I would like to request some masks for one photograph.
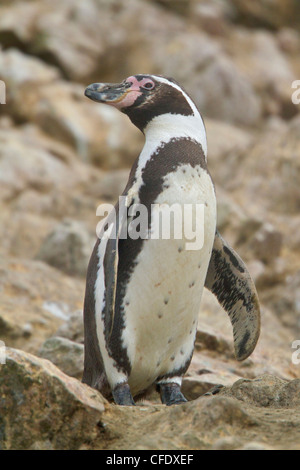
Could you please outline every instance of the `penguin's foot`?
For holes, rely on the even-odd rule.
[[[115,402],[117,405],[128,406],[135,406],[135,403],[132,396],[128,383],[123,383],[116,385],[114,389],[112,391],[113,398]]]
[[[159,387],[160,395],[162,403],[167,405],[168,406],[179,404],[186,402],[187,402],[187,400],[182,393],[180,389],[180,385],[176,383],[165,383],[163,384],[159,384]]]

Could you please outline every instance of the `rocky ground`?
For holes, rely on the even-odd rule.
[[[199,0],[149,1],[63,0],[10,1],[0,3],[0,78],[6,84],[6,104],[0,104],[0,338],[6,345],[6,363],[0,366],[0,448],[10,449],[300,449],[300,365],[292,363],[292,342],[300,338],[300,106],[292,102],[292,82],[300,78],[300,9],[294,1]],[[172,76],[180,82],[196,101],[205,119],[208,137],[209,170],[216,184],[219,229],[246,262],[255,281],[262,307],[262,330],[258,346],[250,358],[239,364],[234,359],[230,321],[213,297],[206,291],[200,310],[195,354],[183,385],[184,392],[191,401],[183,405],[167,408],[159,404],[156,396],[134,408],[122,408],[109,404],[96,392],[80,382],[83,359],[82,309],[86,267],[96,235],[96,208],[102,202],[113,203],[124,188],[130,166],[143,146],[143,137],[122,114],[87,100],[83,95],[85,86],[95,81],[119,81],[132,74],[148,72]],[[217,383],[225,386],[218,395],[201,396]]]

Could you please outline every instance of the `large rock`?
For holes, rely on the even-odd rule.
[[[83,344],[84,340],[83,318],[83,314],[82,310],[77,310],[71,313],[67,320],[60,326],[56,333],[56,335],[70,340],[74,342]]]
[[[272,283],[264,295],[264,302],[272,306],[274,312],[282,322],[283,328],[286,327],[290,328],[294,333],[294,339],[298,339],[300,335],[300,272],[297,258],[296,258],[292,273],[285,275],[284,280],[282,280],[280,284],[276,283]],[[290,257],[293,258],[293,252]]]
[[[39,261],[22,260],[11,258],[7,260],[1,259],[0,268],[0,284],[1,288],[0,305],[0,338],[8,346],[20,348],[30,352],[36,352],[47,338],[54,335],[59,327],[68,320],[71,313],[78,309],[82,309],[84,293],[84,281],[68,277],[57,270]]]
[[[283,2],[280,0],[269,0],[265,1],[257,0],[253,0],[250,2],[246,0],[230,0],[230,2],[236,10],[236,20],[251,27],[266,27],[271,29],[275,29],[285,25],[298,24],[300,20],[300,16],[297,3],[292,0],[287,0]]]
[[[101,437],[101,428],[99,424],[105,411],[106,400],[92,389],[72,378],[67,376],[48,361],[17,350],[7,349],[6,363],[0,367],[1,410],[5,409],[5,413],[1,413],[0,430],[0,447],[7,450],[20,449],[80,449]]]
[[[0,403],[2,411],[0,421],[0,448],[9,450],[32,449],[38,450],[45,449],[70,450],[85,449],[135,450],[220,449],[256,448],[299,449],[300,432],[299,427],[300,414],[297,399],[297,381],[286,382],[269,376],[263,376],[257,381],[238,381],[231,387],[227,387],[215,396],[206,396],[182,405],[167,407],[163,405],[142,405],[134,407],[120,407],[108,404],[104,398],[96,391],[63,373],[48,361],[18,350],[7,349],[6,364],[0,365]],[[279,387],[288,403],[277,407],[267,406],[256,397],[263,397],[265,392],[275,397]]]
[[[84,86],[62,80],[58,70],[54,67],[43,63],[40,59],[26,55],[16,49],[10,49],[6,51],[0,51],[0,76],[5,81],[7,90],[7,104],[5,108],[0,108],[0,112],[4,111],[8,112],[21,122],[28,121],[34,122],[38,126],[47,134],[71,147],[84,162],[92,162],[107,168],[115,168],[119,166],[125,166],[138,155],[142,140],[142,135],[132,125],[127,118],[115,110],[92,102],[84,96],[84,90],[89,81]]]
[[[0,234],[2,241],[0,248],[1,255],[8,254],[12,256],[32,258],[36,255],[45,237],[54,229],[58,222],[66,217],[83,219],[87,224],[91,233],[95,233],[97,221],[96,216],[97,205],[101,202],[100,193],[96,188],[96,184],[103,178],[103,172],[80,162],[67,146],[53,140],[38,130],[37,126],[31,125],[20,126],[17,130],[11,126],[5,127],[0,125],[0,140],[1,144],[0,157]]]
[[[83,178],[82,173],[78,173],[70,172],[69,164],[61,160],[58,155],[55,155],[41,144],[40,140],[28,130],[25,128],[21,130],[10,129],[0,130],[0,140],[1,144],[0,161],[0,180],[1,186],[0,199],[9,200],[28,188],[34,189],[43,192],[49,191],[55,186],[58,188],[64,187],[69,187],[73,184],[75,178],[81,182]]]
[[[298,184],[300,172],[300,166],[299,159],[295,157],[299,154],[300,145],[299,134],[300,122],[299,117],[295,117],[286,129],[282,129],[279,133],[276,129],[269,129],[259,135],[251,148],[241,156],[243,161],[232,169],[232,181],[235,181],[235,189],[239,189],[239,196],[246,198],[253,205],[257,204],[257,201],[263,201],[264,209],[270,210],[276,213],[295,215],[297,214],[300,206],[300,189]],[[246,174],[252,176],[247,178],[246,185],[244,183]]]
[[[240,72],[231,59],[217,43],[205,34],[195,30],[187,31],[185,22],[180,18],[148,2],[134,0],[111,3],[102,0],[96,4],[89,0],[83,6],[74,0],[59,2],[59,8],[56,0],[43,0],[43,2],[35,2],[32,10],[36,9],[35,15],[29,15],[24,29],[27,33],[18,39],[24,42],[23,49],[36,55],[61,69],[63,74],[74,81],[87,84],[93,81],[119,81],[134,73],[145,73],[150,72],[173,76],[191,93],[204,115],[214,117],[229,122],[251,125],[255,124],[261,115],[261,103],[246,75]],[[91,106],[81,107],[79,102],[70,101],[70,95],[79,95],[77,86],[59,81],[45,85],[40,93],[31,94],[28,88],[22,90],[25,103],[18,112],[24,115],[27,103],[31,103],[32,112],[44,127],[54,131],[60,136],[68,137],[76,147],[78,152],[84,155],[90,150],[93,159],[103,160],[103,155],[99,156],[93,148],[89,149],[90,136],[94,133],[94,139],[101,140],[102,132],[96,131],[93,122],[86,117]],[[0,26],[0,38],[6,35],[19,36],[15,26],[11,19],[12,15],[19,16],[23,2],[14,4],[11,8],[2,8]],[[101,124],[106,128],[106,119],[103,115]],[[18,95],[18,104],[22,103],[20,91]],[[61,126],[58,130],[56,125],[59,118]],[[131,138],[125,141],[130,144]],[[19,110],[16,104],[15,111]]]
[[[157,46],[153,51],[152,60],[158,73],[173,77],[183,86],[195,101],[203,115],[212,118],[231,123],[251,126],[256,124],[261,116],[261,104],[260,99],[255,93],[252,85],[246,76],[235,65],[231,58],[223,52],[217,42],[208,37],[203,33],[195,32],[179,36],[174,36],[169,33],[167,37],[156,36]],[[145,45],[150,54],[153,47],[151,43]],[[167,55],[169,60],[164,60]]]
[[[7,46],[13,45],[18,46],[55,64],[62,68],[65,74],[76,79],[89,75],[95,68],[97,61],[103,55],[106,45],[103,41],[105,34],[103,30],[106,23],[102,22],[102,29],[96,26],[98,18],[98,7],[90,0],[81,5],[74,1],[68,2],[52,2],[47,0],[42,2],[17,2],[9,6],[2,6],[1,11],[0,31],[1,43]],[[116,46],[122,46],[117,34],[113,38],[117,42]],[[15,21],[16,17],[20,18],[17,28]],[[112,18],[109,25],[107,23],[107,28],[111,27]],[[105,8],[105,1],[101,6]],[[61,47],[62,41],[65,47]]]
[[[82,277],[86,275],[87,267],[94,243],[94,237],[91,237],[85,225],[77,221],[67,219],[55,227],[53,231],[47,235],[40,248],[36,256],[36,258],[41,260],[61,270],[67,274],[73,276],[80,276]]]
[[[50,360],[54,364],[66,374],[70,376],[78,379],[82,379],[83,365],[83,345],[62,337],[55,336],[46,340],[43,344],[38,352],[38,356]]]
[[[296,76],[296,71],[291,61],[280,47],[276,38],[270,33],[266,31],[250,31],[246,29],[232,30],[228,40],[228,47],[233,56],[233,60],[239,71],[245,75],[258,94],[261,98],[264,115],[279,115],[288,120],[299,112],[299,107],[292,102],[291,97],[291,85]],[[248,54],[243,53],[246,49]]]
[[[271,263],[276,258],[279,256],[282,246],[282,234],[278,231],[270,224],[265,223],[257,232],[252,243],[254,252],[256,256],[255,257],[267,263]]]
[[[224,37],[227,35],[230,28],[230,21],[234,13],[232,6],[229,2],[220,2],[217,0],[202,0],[197,2],[191,1],[188,11],[189,20],[195,24],[200,30],[204,31],[213,36],[219,36]],[[185,11],[187,10],[186,6],[186,2],[180,2],[179,3],[183,6]],[[171,6],[174,3],[166,0],[166,4]]]
[[[246,379],[241,379],[234,383],[230,390],[230,395],[235,397],[242,401],[246,401],[255,405],[264,407],[268,407],[272,406],[277,407],[295,407],[300,405],[300,379],[296,379],[291,381],[283,380],[277,377],[265,375],[252,380]]]

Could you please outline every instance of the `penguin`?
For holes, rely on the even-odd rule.
[[[187,401],[181,390],[182,380],[192,359],[202,293],[205,286],[213,293],[229,316],[233,329],[234,347],[237,360],[244,360],[252,353],[258,341],[260,330],[260,308],[255,286],[244,262],[222,237],[216,228],[216,201],[215,188],[207,166],[207,143],[204,121],[194,102],[186,92],[174,79],[156,75],[139,74],[129,77],[118,84],[94,83],[85,88],[85,96],[94,101],[112,106],[128,116],[131,121],[145,136],[144,147],[132,167],[121,199],[105,220],[105,227],[97,240],[88,265],[84,306],[84,369],[82,381],[101,392],[105,397],[119,405],[135,405],[137,398],[155,386],[159,393],[162,403],[169,406]],[[199,246],[188,249],[190,238],[183,230],[181,237],[152,237],[159,223],[154,210],[175,205],[184,211],[187,206],[194,208],[191,213],[197,226],[202,227],[203,237]],[[130,236],[129,226],[136,220],[133,209],[137,206],[146,208],[148,226],[143,237]],[[204,209],[198,213],[195,209],[196,205]]]

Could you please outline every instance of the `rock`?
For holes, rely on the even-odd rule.
[[[189,20],[195,23],[200,30],[204,31],[213,36],[224,36],[228,31],[228,20],[232,13],[229,3],[221,3],[217,1],[203,1],[199,2],[191,2],[189,13]]]
[[[0,41],[5,43],[6,47],[12,44],[29,53],[37,56],[61,69],[64,76],[75,82],[88,83],[99,81],[100,76],[106,81],[107,77],[120,78],[122,74],[126,76],[140,72],[133,66],[139,64],[140,55],[143,51],[143,37],[147,37],[152,28],[162,30],[167,20],[170,28],[180,25],[180,29],[184,31],[184,23],[166,13],[162,9],[147,2],[136,0],[129,0],[125,3],[117,1],[111,3],[104,0],[96,3],[91,0],[78,4],[77,0],[59,1],[43,0],[43,2],[32,2],[31,6],[26,8],[26,2],[17,2],[8,8],[1,6]],[[25,10],[24,17],[19,28],[13,19],[22,15]],[[131,30],[134,23],[135,29]]]
[[[273,226],[269,223],[265,223],[256,233],[253,242],[253,250],[256,257],[266,263],[272,262],[275,258],[279,256],[282,246],[282,235],[279,231],[275,230]]]
[[[218,44],[206,35],[196,30],[187,31],[185,23],[181,18],[147,2],[131,0],[122,5],[116,2],[117,8],[118,28],[115,35],[110,34],[114,29],[116,14],[111,5],[103,2],[97,8],[87,1],[85,8],[91,18],[88,24],[89,37],[94,37],[92,46],[83,46],[77,41],[72,40],[73,35],[69,32],[64,41],[65,46],[71,44],[71,48],[65,47],[64,51],[56,49],[56,40],[57,23],[64,24],[66,30],[73,29],[76,22],[85,23],[81,25],[83,32],[87,26],[77,5],[71,2],[64,6],[59,18],[55,15],[44,15],[43,27],[47,30],[47,37],[42,47],[51,51],[55,58],[55,63],[59,62],[65,73],[74,80],[97,81],[114,81],[132,74],[132,71],[150,70],[156,73],[176,77],[194,97],[202,112],[206,115],[230,122],[253,125],[260,118],[261,112],[260,100],[256,97],[248,80],[235,66],[230,57],[221,50]],[[72,57],[73,51],[77,56],[82,55],[85,48],[85,57],[81,60],[70,60],[72,70],[61,55]],[[77,20],[69,25],[67,13],[71,8]],[[129,36],[128,29],[132,23],[136,26]],[[79,62],[86,65],[81,67],[73,66]],[[222,102],[217,98],[222,95]],[[214,87],[210,87],[213,79]],[[100,29],[99,22],[104,26]],[[107,50],[111,51],[108,58]],[[164,27],[167,21],[168,28]],[[94,44],[99,45],[95,49]],[[247,113],[243,112],[246,107]],[[180,68],[178,63],[180,57]],[[169,60],[165,60],[166,55]]]
[[[292,218],[292,219],[288,217],[282,221],[285,226],[289,225],[288,226],[288,229],[285,234],[285,244],[291,248],[291,251],[296,252],[300,252],[300,216],[296,216]]]
[[[195,98],[202,113],[212,118],[223,120],[230,123],[238,124],[247,126],[256,125],[260,118],[261,114],[261,103],[246,75],[242,74],[231,60],[225,56],[221,55],[216,60],[203,67],[203,72],[199,75],[193,75],[193,82],[188,86]],[[223,95],[222,103],[218,97]],[[211,88],[211,82],[215,84]],[[244,112],[246,106],[247,113]]]
[[[229,233],[237,233],[241,230],[241,226],[245,223],[246,215],[242,210],[240,206],[225,192],[219,187],[216,187],[217,201],[217,227],[220,233],[226,233],[227,241],[228,239]]]
[[[277,35],[277,38],[279,46],[284,52],[289,53],[298,53],[300,49],[300,42],[299,33],[295,30],[291,28],[287,27],[282,27],[279,31]]]
[[[187,36],[169,38],[165,43],[156,48],[153,58],[160,73],[170,76],[175,76],[178,81],[183,84],[185,88],[195,101],[203,115],[232,124],[253,126],[259,121],[261,114],[261,103],[252,86],[247,79],[236,67],[229,57],[222,53],[217,43],[203,34],[195,33]],[[178,59],[182,55],[184,62],[181,69],[178,65]],[[165,61],[165,56],[169,54],[169,61]],[[218,100],[221,95],[223,100]],[[247,114],[243,111],[247,108]]]
[[[228,343],[228,338],[222,337],[222,333],[214,331],[214,330],[207,327],[205,329],[202,325],[198,327],[196,334],[195,345],[196,350],[200,351],[207,350],[213,351],[217,354],[228,355],[232,357],[232,345]]]
[[[209,400],[201,403],[205,411],[201,417],[204,425],[206,429],[210,429],[215,426],[221,423],[228,424],[232,424],[234,423],[238,426],[251,426],[255,424],[255,420],[241,407],[239,403],[230,398],[226,397],[216,396],[215,400]]]
[[[247,264],[248,269],[255,284],[257,286],[260,281],[264,276],[266,272],[266,267],[264,263],[262,261],[258,260],[252,260],[254,261],[249,261]]]
[[[237,230],[237,236],[236,243],[239,247],[244,245],[244,252],[247,251],[247,257],[250,259],[255,259],[263,262],[267,264],[273,263],[279,256],[283,245],[283,234],[278,230],[269,222],[265,222],[259,218],[245,217],[241,222]]]
[[[42,192],[46,192],[52,189],[54,185],[60,187],[64,185],[67,187],[74,182],[74,175],[70,177],[68,165],[40,146],[35,142],[27,138],[26,133],[22,133],[16,130],[0,130],[0,140],[1,144],[0,161],[0,180],[1,184],[0,199],[6,200],[14,197],[28,187]],[[26,153],[26,158],[23,157]]]
[[[53,230],[56,224],[56,221],[49,217],[42,217],[31,212],[23,211],[13,211],[9,208],[5,207],[2,212],[1,217],[0,236],[3,241],[0,252],[16,257],[24,257],[33,258],[37,252],[42,242],[49,232]],[[34,192],[33,204],[39,205],[40,203],[38,196],[38,192]]]
[[[82,199],[88,193],[90,185],[102,177],[102,172],[78,161],[74,153],[64,145],[49,138],[35,126],[25,125],[18,128],[0,129],[0,140],[1,144],[0,159],[0,201],[12,203],[15,209],[31,212],[53,214],[60,216],[68,211],[68,204],[74,209],[76,193],[80,187]],[[19,203],[19,198],[23,197],[24,192],[28,193],[24,196],[25,202]],[[32,196],[39,193],[38,199]],[[77,212],[79,205],[77,200],[76,205]]]
[[[273,262],[267,265],[257,260],[253,261],[248,264],[249,271],[255,282],[256,287],[260,293],[261,297],[261,301],[264,303],[269,295],[269,289],[278,288],[280,285],[285,283],[287,275],[287,266],[286,261],[282,258],[276,258]],[[267,301],[268,306],[274,310],[274,302]]]
[[[30,42],[35,33],[35,29],[33,26],[37,11],[37,2],[22,2],[21,7],[15,2],[8,2],[4,1],[1,5],[1,13],[0,30],[1,44],[6,48],[12,46],[20,48],[22,51]],[[15,16],[17,14],[19,18],[19,27],[16,27]],[[44,5],[41,9],[44,10]]]
[[[84,95],[84,86],[64,81],[60,78],[59,71],[52,66],[46,65],[39,59],[30,57],[14,49],[6,51],[0,51],[0,75],[7,84],[8,93],[7,100],[7,110],[19,121],[29,121],[33,122],[49,135],[73,148],[79,157],[84,161],[90,161],[107,168],[113,168],[126,165],[134,160],[138,155],[143,140],[138,130],[134,128],[127,118],[115,110],[104,106],[100,106],[90,102]]]
[[[228,436],[216,440],[212,445],[212,450],[231,450],[235,449],[239,447],[240,443],[239,439],[235,436]]]
[[[222,188],[226,189],[234,184],[234,179],[232,176],[234,168],[239,165],[241,160],[248,150],[253,144],[255,137],[248,129],[242,129],[229,123],[211,119],[205,119],[205,122],[207,134],[208,156],[208,162],[213,181]],[[222,193],[217,199],[219,203],[222,202]],[[225,194],[226,198],[230,198],[230,194]],[[224,165],[224,160],[226,160],[226,165]],[[220,190],[218,187],[218,194]]]
[[[195,358],[193,364],[190,368],[187,374],[183,379],[182,386],[182,391],[185,397],[189,400],[194,400],[205,395],[205,394],[210,393],[214,395],[216,390],[225,386],[231,386],[235,380],[238,380],[239,375],[229,372],[223,368],[219,368],[216,364],[217,361],[212,361],[207,358],[202,356],[203,360],[199,357]],[[206,366],[210,366],[212,370],[202,369],[198,368],[200,364]],[[195,365],[198,364],[197,371]]]
[[[298,24],[300,19],[297,7],[293,0],[289,0],[282,2],[279,0],[272,0],[266,1],[254,0],[250,2],[246,0],[231,0],[231,3],[236,10],[236,20],[239,22],[251,27],[263,27],[273,29],[279,28],[280,26],[288,24]]]
[[[61,337],[66,338],[77,343],[82,343],[83,345],[84,339],[83,318],[83,314],[82,310],[78,310],[75,312],[71,313],[65,323],[62,324],[57,331],[56,335]]]
[[[67,375],[74,377],[80,380],[82,378],[83,368],[83,352],[84,348],[83,345],[58,336],[49,338],[45,341],[38,352],[38,356],[50,360],[54,364]]]
[[[65,220],[54,229],[46,238],[42,244],[36,258],[45,262],[55,267],[72,276],[85,276],[89,259],[90,257],[94,242],[94,238],[91,237],[83,224],[77,221],[69,220]]]
[[[143,450],[211,449],[262,448],[299,448],[299,423],[298,398],[286,407],[264,407],[259,405],[260,399],[252,403],[254,397],[263,397],[265,390],[268,394],[273,387],[282,392],[281,397],[292,396],[288,388],[300,381],[284,381],[268,376],[255,383],[252,393],[248,384],[245,390],[242,385],[249,382],[239,380],[231,387],[223,389],[218,395],[203,397],[185,404],[171,407],[160,405],[139,405],[135,407],[120,407],[108,404],[101,394],[75,379],[66,375],[49,361],[18,350],[7,348],[6,364],[0,366],[1,408],[5,410],[0,422],[0,444],[2,449],[18,450],[23,449],[41,449],[74,450],[78,449]],[[234,396],[238,389],[243,395],[238,398]],[[265,433],[267,425],[271,432]],[[283,429],[294,431],[282,433]],[[299,393],[293,389],[294,397]],[[177,432],[173,433],[176,425]]]
[[[18,102],[24,102],[24,106],[19,107],[19,113],[23,112],[26,117],[33,121],[54,138],[70,145],[84,162],[90,162],[105,168],[114,168],[127,165],[137,157],[141,146],[142,138],[138,130],[134,128],[128,119],[113,108],[88,101],[83,95],[84,87],[61,81],[57,81],[49,85],[41,87],[33,96],[35,100],[30,109],[31,115],[28,116],[28,106],[25,101],[29,99],[27,91],[27,99],[19,95]]]
[[[97,196],[102,198],[113,203],[117,201],[119,196],[123,193],[125,187],[129,176],[129,169],[119,169],[119,170],[106,171],[102,178],[97,181],[93,186],[92,190]]]
[[[18,257],[33,258],[36,254],[45,238],[63,218],[79,218],[88,226],[91,233],[96,233],[96,206],[100,203],[99,196],[93,190],[95,183],[103,178],[103,172],[79,162],[74,154],[62,144],[53,141],[47,137],[34,126],[22,126],[18,129],[12,128],[0,129],[0,140],[2,144],[0,152],[0,197],[1,215],[0,234],[2,241],[0,249],[0,253]]]
[[[1,291],[0,302],[0,337],[8,347],[16,347],[31,352],[36,352],[47,338],[55,334],[60,325],[67,319],[70,312],[82,307],[84,294],[84,282],[64,275],[59,271],[39,261],[11,259],[1,259],[0,270],[0,287]]]
[[[293,343],[300,335],[300,273],[299,163],[300,107],[292,102],[292,83],[300,74],[300,53],[299,19],[293,2],[229,0],[173,1],[162,0],[94,1],[79,2],[75,0],[5,1],[0,4],[0,77],[6,84],[6,104],[0,106],[0,335],[8,354],[7,364],[0,364],[0,440],[3,448],[54,449],[167,450],[188,449],[299,449],[299,365],[295,363]],[[143,137],[125,116],[113,109],[92,102],[83,95],[85,86],[96,81],[118,82],[131,74],[149,72],[173,76],[195,100],[204,116],[208,140],[208,165],[215,184],[218,206],[218,227],[224,237],[242,257],[255,281],[261,305],[261,333],[256,349],[247,360],[238,363],[234,356],[232,329],[229,318],[211,294],[205,290],[201,304],[194,356],[183,382],[183,391],[191,401],[177,407],[163,407],[156,392],[132,409],[103,402],[99,394],[62,371],[80,378],[82,369],[84,276],[86,267],[96,236],[97,206],[104,202],[114,203],[125,187],[130,167],[143,145]],[[34,259],[42,246],[48,263]],[[63,370],[47,360],[29,355],[40,351]],[[224,386],[214,396],[211,390],[218,384]],[[63,240],[56,242],[57,233]]]
[[[240,72],[246,75],[249,81],[261,98],[263,106],[263,115],[280,115],[285,119],[289,119],[298,114],[298,107],[291,102],[291,84],[295,79],[295,72],[291,63],[280,48],[276,39],[272,34],[266,31],[257,31],[253,32],[245,29],[239,29],[232,31],[228,46],[232,52],[236,66]],[[246,56],[241,52],[247,49],[247,54]]]
[[[238,450],[247,450],[245,451],[253,450],[257,451],[258,450],[276,450],[271,447],[259,442],[252,441],[246,444]]]
[[[300,273],[299,269],[292,274],[285,276],[284,281],[279,285],[274,284],[270,286],[264,297],[266,297],[264,301],[269,303],[275,313],[281,321],[283,326],[291,329],[294,333],[294,337],[299,337],[300,327]]]
[[[193,1],[189,0],[186,0],[184,3],[180,0],[175,0],[171,2],[168,0],[150,0],[150,2],[158,4],[171,11],[175,11],[178,14],[186,16],[191,13],[190,12],[192,7]]]
[[[72,152],[64,145],[54,141],[40,132],[36,126],[29,126],[25,125],[18,128],[0,128],[0,140],[2,144],[0,152],[0,197],[1,215],[0,234],[2,241],[0,252],[21,257],[34,257],[38,251],[43,240],[63,218],[81,218],[87,225],[91,233],[96,233],[96,206],[100,203],[99,196],[92,189],[97,181],[103,179],[103,172],[80,162]]]
[[[25,449],[79,449],[97,439],[101,440],[101,429],[100,425],[105,409],[106,400],[94,390],[72,378],[67,376],[48,361],[17,350],[7,349],[6,365],[0,367],[1,408],[5,409],[5,413],[1,418],[0,448],[8,450]]]
[[[252,380],[239,379],[231,388],[230,394],[238,399],[257,406],[268,407],[272,406],[279,407],[294,407],[299,405],[300,399],[300,379],[296,379],[291,381],[284,380],[270,375],[265,375]]]
[[[249,218],[244,218],[241,222],[239,229],[239,231],[236,238],[236,242],[238,246],[242,245],[249,242],[262,227],[263,225],[263,220],[257,217],[247,217]]]
[[[0,35],[1,43],[7,46],[13,44],[62,68],[65,75],[76,80],[84,78],[93,73],[99,61],[105,58],[104,51],[111,45],[111,53],[115,54],[118,49],[123,50],[122,42],[124,38],[118,34],[107,35],[107,31],[113,32],[111,14],[106,2],[101,2],[98,8],[92,1],[88,0],[83,6],[74,1],[68,2],[52,2],[45,0],[41,2],[33,2],[29,5],[25,2],[15,3],[9,7],[1,7]],[[107,20],[102,22],[102,28],[99,28],[99,13],[101,9]],[[17,29],[14,19],[17,17],[22,18]],[[60,47],[63,42],[65,47]],[[106,37],[110,38],[109,42]]]
[[[247,205],[254,212],[252,207],[255,207],[257,213],[265,214],[265,211],[271,211],[276,214],[287,215],[297,215],[300,202],[300,189],[298,184],[300,167],[299,160],[295,157],[299,152],[299,122],[298,118],[294,118],[290,123],[287,129],[281,132],[268,130],[266,133],[262,132],[257,138],[253,145],[243,156],[243,164],[232,167],[231,179],[235,182],[234,192],[233,197],[239,197],[240,204]],[[263,212],[259,207],[258,201],[263,201]],[[247,180],[245,186],[245,174],[252,175]]]
[[[50,65],[46,65],[43,61],[33,56],[26,55],[19,50],[14,48],[11,48],[6,51],[0,51],[0,67],[1,75],[7,86],[7,91],[9,94],[10,101],[18,91],[18,88],[29,83],[33,85],[39,86],[50,83],[62,77],[59,71],[56,67]]]

